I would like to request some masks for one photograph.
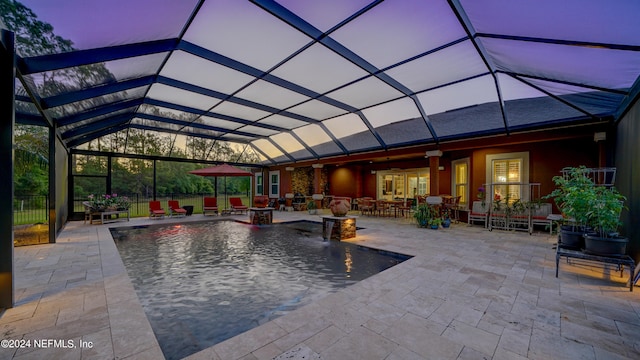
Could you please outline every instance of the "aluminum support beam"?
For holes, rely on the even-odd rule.
[[[1,30],[0,61],[0,87],[4,94],[0,99],[0,172],[4,175],[0,177],[0,201],[5,205],[0,207],[0,308],[10,308],[14,306],[14,244],[13,221],[13,199],[14,181],[13,177],[14,169],[14,152],[13,148],[14,138],[15,110],[14,100],[15,94],[15,76],[16,72],[14,34],[6,30]]]

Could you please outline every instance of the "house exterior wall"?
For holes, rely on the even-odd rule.
[[[358,188],[357,184],[361,176],[361,167],[359,166],[351,167],[345,166],[341,166],[329,171],[328,178],[330,186],[330,194],[338,196],[345,196],[353,198],[359,197],[357,189]]]
[[[584,138],[513,145],[490,147],[484,149],[472,150],[470,154],[472,171],[471,176],[471,191],[470,195],[473,199],[479,187],[486,182],[486,156],[496,154],[518,152],[529,152],[529,177],[528,182],[541,184],[540,189],[541,195],[545,195],[551,192],[555,187],[552,178],[560,173],[563,167],[584,165],[588,167],[598,167],[598,145],[590,138]]]
[[[590,130],[564,139],[545,140],[548,135],[533,135],[523,140],[519,138],[510,142],[511,137],[494,138],[477,141],[466,148],[463,142],[456,144],[457,149],[452,146],[443,147],[439,163],[444,169],[439,171],[440,181],[440,194],[451,194],[452,161],[469,158],[470,162],[469,195],[471,201],[475,198],[478,188],[486,182],[487,155],[523,152],[529,152],[529,177],[526,181],[541,184],[540,195],[546,195],[555,188],[552,178],[559,174],[563,167],[584,165],[588,167],[597,167],[600,156],[599,146],[593,139],[594,131]],[[338,166],[326,163],[322,171],[329,184],[328,194],[352,197],[377,197],[377,190],[376,186],[377,172],[395,168],[406,169],[425,168],[429,166],[429,161],[422,152],[407,148],[416,155],[399,160],[371,161],[360,159],[353,162],[343,162]],[[304,165],[300,164],[292,171],[284,171],[284,167],[275,167],[269,170],[281,170],[281,191],[283,196],[287,187],[295,192],[310,188],[309,181],[313,182],[312,169],[310,164]],[[301,192],[306,195],[310,195],[307,190]],[[291,178],[286,177],[291,173]]]
[[[617,127],[615,137],[612,141],[616,144],[615,149],[615,165],[617,169],[616,187],[627,199],[625,204],[627,209],[623,210],[621,218],[623,224],[621,228],[621,234],[629,238],[629,242],[627,250],[637,263],[640,261],[640,186],[640,144],[637,137],[640,133],[640,102],[636,101],[627,114],[622,117]]]

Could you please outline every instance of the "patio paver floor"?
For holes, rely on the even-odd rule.
[[[585,263],[561,261],[559,278],[555,278],[555,237],[541,231],[532,235],[494,230],[490,232],[480,226],[454,225],[451,229],[431,230],[418,228],[407,219],[382,218],[359,216],[357,225],[363,228],[352,241],[367,246],[412,255],[412,259],[245,333],[192,355],[188,359],[468,359],[576,359],[640,359],[640,295],[626,286],[628,272],[620,279],[618,270]],[[71,221],[60,234],[57,243],[15,248],[16,307],[5,311],[0,318],[0,331],[2,340],[35,339],[72,340],[76,348],[0,348],[0,359],[159,359],[163,356],[110,235],[108,227],[217,219],[196,215],[186,218],[155,220],[137,218],[129,222],[94,225]],[[274,212],[275,221],[320,220],[319,216],[300,212]],[[226,217],[245,220],[246,216]]]

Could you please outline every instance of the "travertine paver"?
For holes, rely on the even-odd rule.
[[[554,238],[545,233],[528,234],[486,230],[457,223],[451,229],[435,231],[417,228],[409,219],[359,216],[357,226],[364,227],[352,241],[365,246],[412,255],[412,259],[268,323],[193,355],[189,359],[434,359],[640,359],[640,293],[629,291],[625,284],[628,274],[621,278],[615,269],[604,270],[600,265],[561,263],[559,279],[555,278]],[[200,215],[185,218],[157,220],[135,219],[128,223],[92,225],[71,221],[61,233],[56,243],[15,248],[16,307],[5,311],[0,318],[1,339],[52,339],[91,343],[92,347],[78,348],[16,349],[0,348],[0,359],[159,359],[163,356],[108,231],[108,227],[205,220]],[[301,212],[274,212],[275,221],[310,219],[318,221],[320,217]],[[207,216],[206,221],[219,220]],[[243,220],[247,216],[232,216]]]

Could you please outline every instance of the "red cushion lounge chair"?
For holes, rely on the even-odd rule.
[[[215,197],[204,197],[203,200],[203,215],[212,214],[219,215],[218,211],[217,198]]]
[[[179,206],[179,201],[175,200],[169,200],[168,202],[170,217],[177,216],[186,216],[187,210],[184,209]]]
[[[238,212],[242,213],[247,211],[248,207],[243,204],[241,198],[237,197],[230,197],[229,200],[232,212]]]
[[[149,201],[149,217],[152,218],[163,218],[166,214],[165,210],[161,207],[160,201]]]

